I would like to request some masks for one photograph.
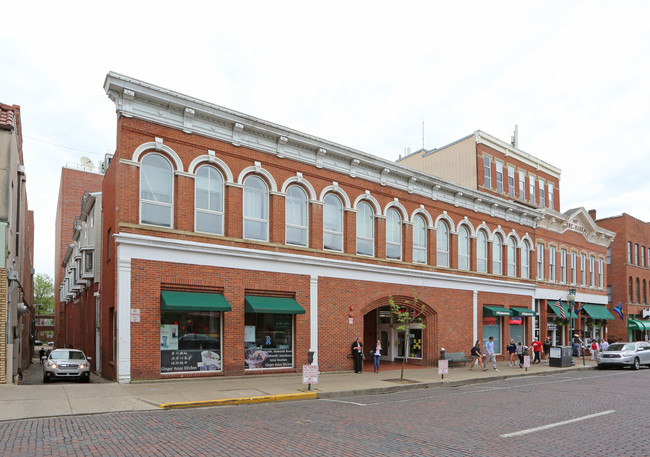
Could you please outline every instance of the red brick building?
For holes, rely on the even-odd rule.
[[[610,326],[610,338],[617,340],[629,341],[642,340],[646,339],[650,333],[650,308],[648,304],[648,289],[650,285],[650,224],[625,213],[619,216],[597,219],[599,225],[617,233],[616,237],[610,246],[607,255],[607,289],[610,303],[614,306],[620,305],[622,314],[625,320],[620,319],[617,314],[616,322]],[[591,213],[596,217],[596,210]]]
[[[95,192],[101,190],[103,175],[100,170],[94,171],[81,167],[75,168],[67,167],[62,167],[57,206],[55,225],[54,283],[55,291],[55,333],[54,342],[57,347],[74,344],[69,340],[74,337],[69,333],[78,331],[73,326],[69,331],[65,306],[69,301],[61,297],[61,289],[64,285],[66,276],[70,273],[66,269],[64,258],[74,240],[75,232],[75,221],[78,221],[82,200],[86,192]]]
[[[101,369],[103,375],[123,382],[138,379],[295,372],[306,362],[311,349],[321,371],[351,370],[350,345],[357,335],[363,337],[368,351],[379,338],[384,360],[408,359],[409,363],[434,364],[442,347],[449,351],[468,351],[474,342],[494,335],[498,354],[502,354],[510,337],[529,343],[533,337],[553,336],[557,344],[569,341],[565,321],[555,321],[550,303],[566,298],[569,288],[577,289],[577,302],[606,312],[604,259],[614,234],[597,226],[583,208],[559,213],[559,170],[482,132],[473,135],[476,188],[325,140],[111,72],[104,87],[117,109],[117,150],[102,182]],[[535,168],[535,186],[543,175],[545,197],[551,182],[552,205],[538,204],[517,193],[512,197],[478,177],[477,157],[489,154],[526,171],[526,179]],[[404,306],[415,298],[424,306],[424,321],[406,333],[399,330],[388,305],[390,297]],[[571,252],[595,262],[571,263]],[[578,331],[590,331],[578,319],[574,322]]]

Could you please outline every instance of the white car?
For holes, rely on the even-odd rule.
[[[90,358],[86,357],[82,350],[75,349],[53,349],[43,364],[43,382],[46,383],[53,379],[77,379],[84,382],[90,382]]]
[[[650,343],[642,342],[620,342],[612,344],[604,351],[598,353],[596,357],[597,364],[599,369],[610,367],[620,367],[629,366],[636,370],[642,365],[650,366]]]

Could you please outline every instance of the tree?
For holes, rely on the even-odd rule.
[[[421,324],[423,329],[427,327],[422,322],[422,316],[424,313],[426,305],[421,303],[417,293],[414,292],[414,297],[411,299],[406,299],[403,305],[400,305],[395,302],[392,296],[389,296],[389,305],[390,303],[392,313],[396,315],[399,325],[396,330],[404,331],[405,336],[404,341],[405,347],[403,361],[401,371],[400,382],[403,382],[404,378],[404,370],[408,355],[408,349],[410,346],[409,338],[411,325],[416,324]]]
[[[52,278],[48,275],[39,273],[34,277],[34,303],[37,314],[54,314],[54,291]]]

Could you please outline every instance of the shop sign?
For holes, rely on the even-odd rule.
[[[271,368],[292,367],[292,349],[261,348],[263,349],[251,348],[246,350],[245,357],[245,368],[250,369]]]
[[[318,365],[303,365],[302,372],[302,378],[303,376],[302,384],[314,384],[318,383],[319,372],[318,371]]]
[[[547,330],[557,330],[557,325],[552,323],[548,323],[547,326]]]
[[[222,367],[221,359],[218,353],[213,350],[161,350],[161,372],[166,373],[181,372],[204,371],[219,371]]]
[[[484,317],[483,320],[483,325],[492,326],[498,325],[497,324],[497,318],[495,317]]]

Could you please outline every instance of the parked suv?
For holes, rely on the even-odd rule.
[[[642,365],[650,366],[650,344],[645,342],[618,342],[608,346],[606,350],[598,353],[596,359],[598,368],[603,368],[616,366],[620,367],[629,366],[636,370]]]
[[[44,364],[43,381],[45,383],[52,379],[77,379],[86,382],[90,382],[90,365],[89,360],[81,350],[75,349],[53,349],[46,359]]]

